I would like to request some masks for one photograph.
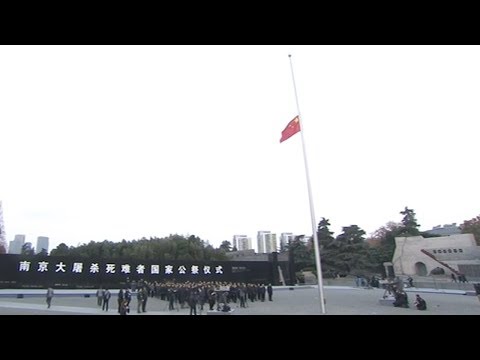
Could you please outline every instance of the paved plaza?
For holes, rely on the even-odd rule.
[[[396,308],[392,306],[379,305],[379,300],[384,294],[384,290],[346,287],[325,286],[324,291],[326,302],[327,315],[480,315],[480,303],[477,297],[468,295],[432,292],[427,289],[420,289],[408,292],[410,308]],[[79,293],[75,296],[75,291],[61,290],[56,291],[57,295],[53,299],[51,308],[47,309],[43,290],[23,290],[24,298],[19,298],[0,293],[0,315],[114,315],[118,316],[116,295],[111,297],[110,304],[110,310],[106,312],[101,310],[94,295],[87,297]],[[233,315],[321,315],[318,290],[314,287],[295,288],[291,291],[289,288],[275,289],[272,302],[248,302],[248,308],[241,308],[235,303],[229,304],[234,310]],[[135,296],[132,301],[130,315],[189,315],[189,307],[168,311],[168,302],[153,298],[149,298],[146,313],[137,314],[137,304]],[[427,302],[428,307],[427,311],[419,311],[414,308],[413,303],[416,292],[420,294]],[[207,304],[200,315],[206,315]],[[112,290],[113,295],[118,291]]]

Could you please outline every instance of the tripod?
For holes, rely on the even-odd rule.
[[[393,283],[386,283],[385,286],[385,290],[383,295],[383,299],[384,299],[390,296],[394,296],[395,298],[396,291],[395,284]]]

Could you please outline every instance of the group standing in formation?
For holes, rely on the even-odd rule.
[[[272,285],[243,283],[213,282],[200,282],[196,283],[192,282],[179,283],[173,282],[148,282],[141,280],[137,282],[128,283],[126,288],[120,289],[117,295],[117,300],[118,304],[117,311],[122,315],[127,315],[130,311],[130,305],[133,295],[137,298],[137,313],[143,313],[147,312],[147,302],[149,297],[153,297],[167,302],[165,310],[174,311],[178,311],[187,307],[190,307],[190,315],[198,315],[197,310],[201,312],[206,308],[211,311],[231,311],[230,303],[239,304],[239,307],[244,308],[249,307],[248,302],[253,303],[257,301],[265,302],[268,297],[268,301],[273,301],[273,290]],[[98,306],[107,312],[109,309],[109,301],[111,297],[111,291],[107,288],[99,288],[96,293]]]

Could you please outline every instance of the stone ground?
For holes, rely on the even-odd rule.
[[[379,299],[385,294],[383,289],[369,289],[346,287],[325,286],[324,291],[327,315],[480,315],[480,302],[476,296],[454,294],[422,292],[419,288],[422,297],[427,301],[428,311],[418,311],[413,306],[415,292],[408,292],[411,309],[396,308],[379,304]],[[54,297],[51,308],[47,309],[44,297],[40,295],[46,291],[38,290],[38,296],[32,297],[27,295],[23,298],[9,297],[0,297],[0,315],[118,315],[116,309],[117,303],[115,295],[110,301],[110,312],[103,311],[97,306],[95,297],[73,296],[62,296]],[[249,308],[240,308],[235,304],[230,304],[234,311],[232,315],[317,315],[321,314],[318,289],[314,287],[283,289],[274,289],[273,302],[248,302]],[[189,315],[189,308],[168,311],[167,302],[153,298],[149,298],[146,313],[136,314],[136,300],[132,299],[130,315]],[[206,310],[201,314],[206,316]]]

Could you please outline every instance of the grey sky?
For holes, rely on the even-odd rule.
[[[344,227],[355,223],[369,233],[390,221],[401,221],[400,212],[406,205],[415,210],[423,231],[442,223],[461,222],[479,215],[477,153],[480,87],[480,46],[0,46],[0,198],[3,202],[7,241],[17,234],[25,234],[35,244],[37,236],[49,236],[52,248],[63,242],[72,245],[93,241],[131,239],[175,233],[194,234],[216,246],[236,234],[246,234],[255,239],[257,230],[311,234],[311,227],[300,133],[280,144],[280,133],[297,112],[287,54],[292,52],[317,218],[328,217],[336,234]]]

